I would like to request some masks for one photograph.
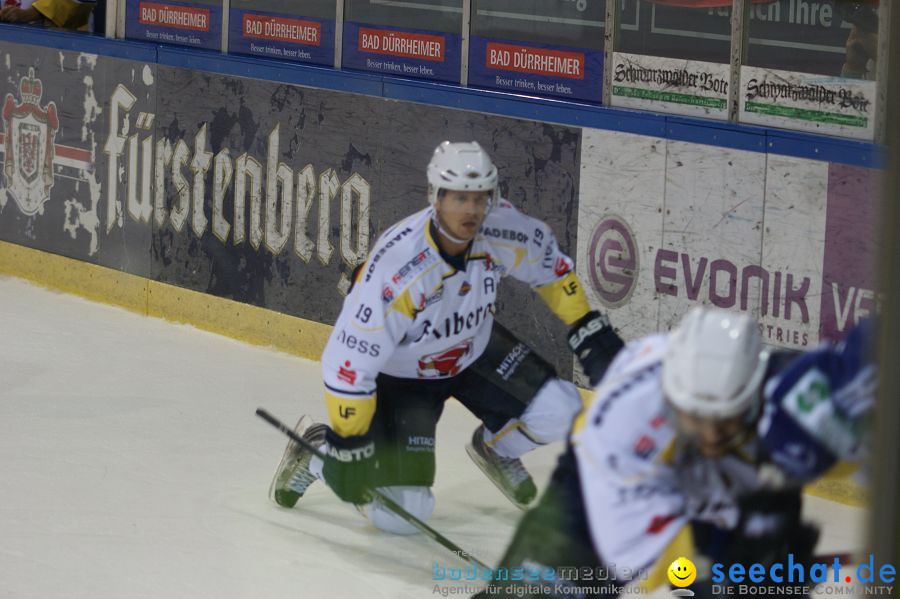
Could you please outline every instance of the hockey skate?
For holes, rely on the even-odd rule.
[[[475,430],[471,443],[466,446],[466,452],[475,463],[498,488],[502,491],[504,495],[518,507],[524,510],[537,494],[537,489],[531,477],[519,458],[502,458],[484,443],[484,425]]]
[[[312,453],[293,441],[289,441],[269,489],[269,496],[281,507],[292,508],[315,480],[316,476],[309,470]],[[293,431],[314,446],[319,447],[324,444],[327,428],[326,424],[314,423],[308,416],[304,415],[298,421]]]

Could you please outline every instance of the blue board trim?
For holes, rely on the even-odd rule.
[[[155,62],[157,45],[127,40],[109,39],[99,36],[82,33],[73,33],[50,29],[40,26],[18,25],[4,24],[0,23],[0,40],[5,40],[9,42],[55,48],[80,52],[92,53],[117,58]]]

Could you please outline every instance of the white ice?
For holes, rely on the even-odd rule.
[[[52,291],[12,278],[0,278],[0,598],[28,599],[235,598],[436,598],[432,564],[462,568],[466,564],[423,536],[397,537],[377,531],[318,482],[293,510],[281,509],[267,499],[268,485],[287,439],[253,414],[260,405],[292,425],[301,412],[325,420],[318,363]],[[436,510],[429,524],[489,565],[498,561],[521,514],[481,475],[462,450],[478,422],[457,402],[449,402],[438,428]],[[863,511],[812,498],[806,513],[825,525],[822,553],[860,549]],[[561,446],[557,444],[527,455],[525,462],[543,487]]]

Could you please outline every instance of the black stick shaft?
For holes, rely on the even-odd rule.
[[[368,489],[367,492],[371,498],[379,500],[383,505],[430,538],[434,540],[462,559],[486,570],[490,570],[489,567],[432,528],[424,522],[411,514],[388,496],[376,489]],[[298,435],[283,423],[262,408],[258,408],[255,414],[286,435],[292,440],[323,460],[329,459],[320,450]]]

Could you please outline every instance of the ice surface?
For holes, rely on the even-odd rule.
[[[301,412],[325,419],[318,363],[47,290],[13,278],[0,277],[0,596],[5,599],[148,598],[436,598],[432,564],[455,568],[466,565],[423,536],[398,537],[379,532],[317,482],[293,511],[279,508],[267,499],[267,487],[287,439],[252,413],[260,405],[292,425]],[[462,450],[478,423],[459,403],[449,402],[438,428],[436,510],[429,524],[489,565],[497,562],[521,514],[483,476]],[[822,552],[859,548],[862,511],[812,498],[808,503],[810,517],[826,523]],[[529,454],[524,460],[541,487],[547,480],[560,444]]]

